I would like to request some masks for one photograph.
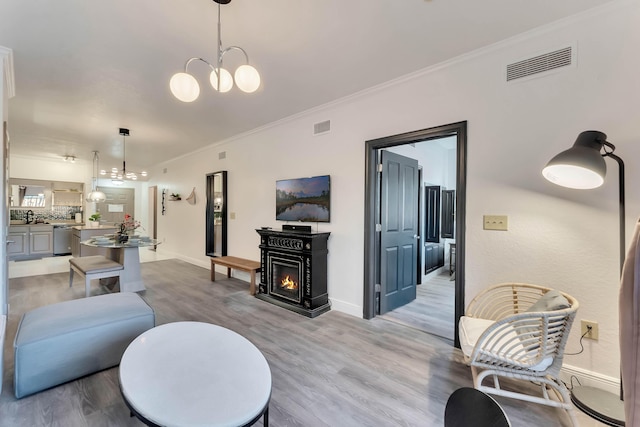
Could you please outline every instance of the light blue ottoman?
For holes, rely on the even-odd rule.
[[[114,293],[58,303],[38,308],[24,314],[19,325],[14,344],[15,366],[14,379],[15,397],[20,398],[92,373],[118,365],[126,348],[138,335],[155,326],[155,316],[151,307],[136,293]]]

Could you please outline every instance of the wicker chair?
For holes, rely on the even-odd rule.
[[[540,298],[552,289],[541,286],[518,283],[506,283],[493,286],[480,293],[472,300],[459,324],[460,339],[465,361],[471,368],[475,388],[486,393],[518,399],[566,409],[574,426],[578,424],[567,388],[559,378],[565,345],[579,304],[572,296],[556,291],[547,296],[556,295],[570,307],[551,311],[537,311]],[[507,390],[500,387],[499,377],[529,381],[538,386],[541,394]],[[550,398],[549,389],[554,391],[557,398]]]

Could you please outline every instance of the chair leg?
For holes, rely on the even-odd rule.
[[[556,394],[563,402],[566,410],[570,418],[571,422],[574,427],[579,427],[579,423],[577,418],[575,409],[571,401],[570,393],[564,384],[559,380],[554,378],[550,385]]]
[[[90,295],[90,289],[91,279],[89,275],[86,275],[85,278],[85,297],[89,297]]]
[[[69,285],[69,287],[72,287],[73,278],[74,276],[74,272],[73,268],[70,268]]]

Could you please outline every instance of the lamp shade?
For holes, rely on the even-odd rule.
[[[255,92],[259,88],[260,84],[260,76],[257,70],[250,65],[246,64],[238,67],[234,75],[236,84],[238,88],[245,92],[250,93]]]
[[[220,89],[218,89],[218,77],[217,73],[218,69],[214,69],[210,74],[210,82],[212,86],[215,90],[219,90],[219,92],[225,93],[231,90],[233,86],[233,79],[230,73],[225,68],[220,68]]]
[[[580,134],[571,148],[560,153],[551,159],[542,171],[542,175],[549,181],[562,186],[577,189],[590,189],[598,187],[603,184],[606,173],[606,166],[605,161],[600,152],[607,136],[604,133],[596,131],[585,131]]]
[[[93,202],[98,203],[103,202],[106,200],[106,196],[103,192],[96,189],[95,189],[89,193],[87,197],[87,201],[89,202]]]
[[[170,81],[170,89],[173,95],[182,102],[191,102],[198,98],[200,91],[200,89],[196,79],[188,73],[181,72],[173,75]]]

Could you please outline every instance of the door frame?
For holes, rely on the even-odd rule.
[[[154,185],[148,187],[148,217],[149,229],[148,234],[153,240],[157,239],[157,229],[158,195],[158,185]],[[154,245],[152,249],[153,251],[157,250],[157,245]]]
[[[376,232],[376,224],[379,224],[380,198],[380,185],[378,177],[379,149],[395,146],[421,142],[456,135],[456,188],[457,192],[456,203],[456,248],[454,322],[454,346],[459,347],[459,335],[457,325],[460,318],[464,313],[465,303],[465,237],[467,154],[467,122],[463,121],[366,141],[365,158],[365,186],[364,281],[363,317],[368,320],[376,316],[377,296],[380,287],[379,276],[380,272],[378,260],[380,244],[380,232]]]

